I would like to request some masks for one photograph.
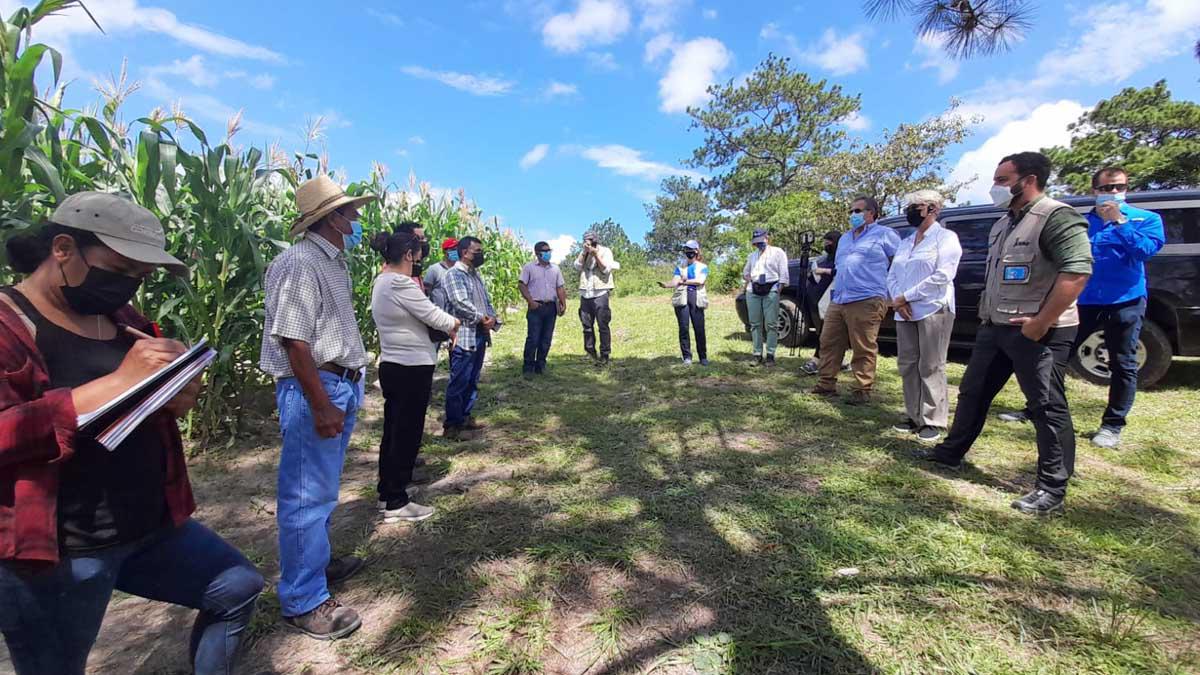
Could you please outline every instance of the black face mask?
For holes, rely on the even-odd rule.
[[[696,255],[697,255],[695,251],[685,251],[685,257],[690,260],[695,259]]]
[[[836,251],[836,246],[832,245],[825,245],[824,248],[825,253],[829,255],[834,255]]]
[[[486,262],[485,253],[481,250],[474,254],[473,263],[474,267],[478,268],[483,266]]]
[[[129,304],[142,284],[142,280],[92,266],[83,257],[81,252],[81,257],[88,266],[89,270],[81,284],[77,286],[69,286],[64,271],[60,264],[60,271],[63,276],[64,284],[60,289],[68,305],[76,312],[83,315],[108,315]]]
[[[909,225],[918,226],[924,221],[925,216],[920,213],[918,208],[912,207],[906,209],[905,214],[906,219]]]
[[[422,245],[421,254],[422,260],[428,258],[431,251],[430,246],[428,242],[423,242]]]

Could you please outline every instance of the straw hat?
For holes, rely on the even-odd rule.
[[[312,225],[326,215],[340,207],[348,205],[358,207],[376,199],[374,195],[354,197],[347,195],[343,189],[327,176],[321,175],[300,185],[296,191],[296,199],[300,217],[291,230],[291,235],[295,236],[305,231]]]

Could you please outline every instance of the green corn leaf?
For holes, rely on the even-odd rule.
[[[30,170],[35,180],[53,195],[56,203],[64,200],[66,196],[59,173],[49,159],[40,148],[33,146],[25,147],[24,155],[29,165]]]

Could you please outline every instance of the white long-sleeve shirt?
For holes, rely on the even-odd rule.
[[[376,278],[372,292],[372,315],[379,334],[381,346],[381,361],[409,366],[436,364],[436,345],[430,338],[427,326],[443,332],[449,332],[455,324],[456,318],[435,306],[424,294],[411,277],[386,271]]]
[[[747,292],[752,290],[752,282],[776,284],[777,288],[788,285],[790,281],[789,263],[787,254],[783,249],[768,245],[764,251],[760,251],[756,248],[752,251],[743,269],[743,277],[749,277],[746,287]]]
[[[919,321],[946,307],[952,313],[956,312],[954,282],[962,251],[957,234],[935,221],[928,229],[919,245],[915,244],[916,232],[900,242],[887,276],[889,300],[902,295],[911,304],[913,321]],[[904,321],[897,311],[895,321]]]

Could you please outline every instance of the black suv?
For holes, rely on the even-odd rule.
[[[1159,214],[1163,218],[1167,241],[1163,249],[1147,262],[1148,306],[1138,351],[1140,387],[1156,384],[1167,373],[1173,356],[1200,356],[1200,190],[1172,190],[1129,193],[1127,202]],[[938,221],[958,234],[963,251],[955,282],[957,314],[951,343],[959,347],[971,347],[978,325],[978,304],[984,284],[988,237],[992,226],[1003,214],[1001,209],[989,205],[947,208]],[[1074,371],[1083,378],[1105,386],[1109,378],[1108,356],[1101,333],[1097,332],[1083,339],[1072,363]],[[787,345],[799,345],[815,323],[798,301],[791,303],[794,316],[787,318],[781,310],[781,342],[785,324],[790,324]],[[801,298],[806,277],[800,264],[792,264],[791,284],[792,298]],[[1089,212],[1094,204],[1093,197],[1066,197],[1061,200],[1083,213]],[[881,219],[881,224],[895,228],[903,239],[913,231],[903,217]],[[880,332],[880,341],[895,341],[895,328],[890,311]],[[737,308],[743,324],[747,323],[743,299],[739,295]]]

